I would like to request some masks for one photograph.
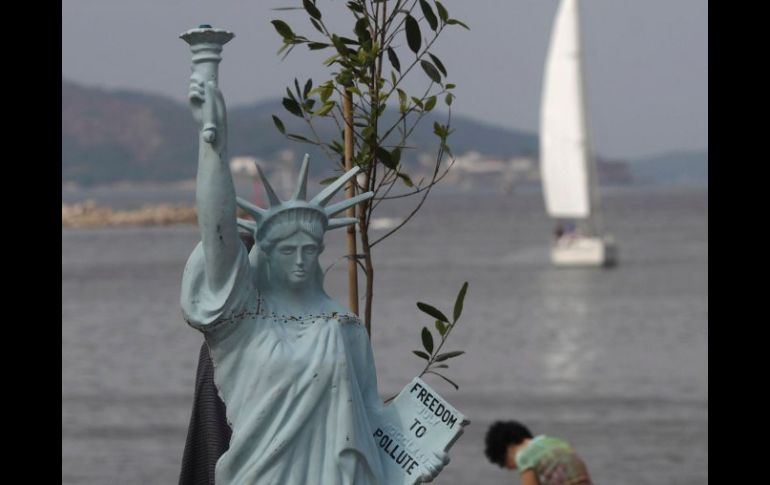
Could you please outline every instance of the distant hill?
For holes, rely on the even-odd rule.
[[[62,182],[71,181],[86,185],[127,180],[152,180],[165,181],[194,177],[197,145],[188,141],[195,132],[195,125],[185,106],[163,97],[123,91],[107,91],[96,88],[87,88],[62,80]]]
[[[86,87],[62,79],[62,182],[74,182],[81,185],[93,185],[117,182],[162,181],[188,180],[195,177],[197,156],[196,127],[186,104],[165,97],[144,93]],[[324,154],[313,146],[288,140],[277,131],[272,121],[272,114],[279,115],[289,132],[308,136],[304,121],[286,112],[277,99],[246,105],[229,107],[229,156],[250,156],[265,160],[279,160],[283,151],[289,149],[298,155],[307,151],[314,160],[327,160]],[[599,156],[598,171],[601,184],[686,185],[708,185],[708,155],[704,152],[678,152],[632,161],[606,160]],[[488,158],[502,160],[522,156],[538,158],[538,140],[535,134],[492,126],[466,117],[455,116],[452,121],[454,132],[448,141],[456,156],[475,150]],[[408,142],[415,149],[403,151],[402,161],[413,170],[421,153],[435,154],[437,139],[433,132],[433,120],[445,121],[440,113],[427,115]],[[319,126],[319,133],[324,140],[339,134],[336,126],[330,122]],[[328,173],[328,165],[324,163],[311,164],[315,176]],[[384,124],[396,119],[397,112],[388,109],[384,116]]]
[[[629,165],[636,185],[675,186],[708,186],[708,152],[683,151],[681,152],[673,152],[651,157],[631,161]]]
[[[167,181],[194,178],[197,157],[196,126],[185,104],[164,97],[130,91],[111,91],[83,86],[62,80],[62,181],[88,185],[124,181]],[[309,152],[314,159],[326,159],[314,146],[292,142],[278,133],[270,117],[274,114],[280,116],[289,132],[308,135],[302,120],[287,113],[278,101],[267,101],[244,106],[228,106],[229,126],[229,156],[252,156],[267,160],[277,159],[283,150],[290,149],[296,153]],[[491,126],[464,117],[453,117],[452,126],[456,131],[450,138],[450,146],[457,155],[474,149],[495,158],[537,154],[537,139],[535,135]],[[426,117],[410,139],[409,145],[434,153],[438,142],[431,125],[440,115]],[[401,157],[407,165],[416,163],[420,150],[409,150]],[[323,139],[339,131],[332,124],[319,127]],[[395,119],[396,113],[388,110],[384,120]],[[314,168],[319,172],[326,169],[323,164],[314,164]]]

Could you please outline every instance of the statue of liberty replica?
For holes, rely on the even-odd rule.
[[[371,192],[331,204],[332,197],[359,172],[356,166],[311,198],[307,191],[308,157],[303,160],[294,192],[288,200],[280,200],[260,168],[260,175],[270,207],[260,208],[236,196],[227,158],[227,120],[223,96],[216,84],[222,47],[234,34],[204,26],[182,34],[193,50],[193,69],[188,96],[194,117],[200,123],[196,197],[201,240],[188,259],[182,279],[181,306],[186,323],[203,333],[213,362],[215,387],[226,408],[226,419],[232,430],[229,446],[215,464],[216,484],[285,485],[325,484],[332,485],[385,485],[396,482],[389,478],[380,437],[372,432],[388,411],[378,394],[372,349],[365,328],[358,319],[325,293],[319,256],[324,249],[324,232],[356,223],[354,218],[334,217],[346,209],[373,196]],[[411,475],[411,483],[432,480],[449,459],[445,453],[435,453],[416,464],[418,458],[390,449],[394,461]],[[249,252],[239,237],[239,227],[252,233],[255,243]],[[238,205],[253,217],[253,221],[236,219]]]

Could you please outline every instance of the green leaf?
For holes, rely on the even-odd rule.
[[[287,137],[294,140],[303,142],[312,143],[314,143],[312,141],[305,137],[300,135],[294,134],[288,134]]]
[[[334,87],[333,89],[333,85],[331,82],[327,82],[319,91],[321,101],[325,103],[328,99],[333,93]]]
[[[397,165],[400,163],[401,155],[401,149],[400,147],[396,147],[390,152],[391,156],[391,158],[394,164]]]
[[[312,114],[316,116],[323,116],[330,112],[332,110],[335,105],[335,101],[331,101],[323,104],[318,110],[313,113]]]
[[[434,122],[434,134],[435,134],[441,138],[444,139],[449,135],[447,127],[437,122]]]
[[[308,45],[309,50],[313,51],[314,50],[319,50],[332,46],[329,44],[317,42],[309,42]]]
[[[339,55],[340,54],[335,54],[331,56],[323,61],[322,64],[326,66],[330,66],[332,64],[338,59]]]
[[[448,327],[445,323],[439,320],[436,320],[435,324],[436,328],[441,336],[443,337],[445,334]]]
[[[449,323],[449,321],[445,315],[437,309],[432,306],[422,302],[417,302],[417,305],[420,310],[438,320],[444,322]]]
[[[448,12],[444,6],[439,1],[435,1],[436,6],[440,17],[442,21],[447,22],[449,18],[448,13]]]
[[[446,364],[440,364],[432,366],[433,369],[447,368],[450,367]]]
[[[421,46],[421,34],[418,22],[410,15],[406,15],[405,26],[408,46],[416,55],[419,51]]]
[[[399,88],[397,88],[397,92],[399,97],[399,109],[400,113],[405,113],[408,108],[408,101],[406,92]]]
[[[338,141],[334,140],[331,144],[327,144],[327,145],[331,150],[340,155],[344,155],[344,149],[340,143]]]
[[[456,87],[456,85],[451,83],[447,83],[445,86],[445,87],[447,90],[452,89]]]
[[[349,49],[345,45],[341,38],[335,34],[332,34],[332,40],[333,44],[341,56],[346,57],[349,55]]]
[[[302,104],[304,111],[309,112],[311,112],[315,104],[315,100],[313,99],[308,99]]]
[[[305,9],[311,17],[317,20],[321,20],[321,13],[315,5],[313,1],[309,0],[303,0],[303,5]]]
[[[289,25],[284,22],[280,20],[272,20],[271,22],[278,33],[286,40],[291,40],[296,37]]]
[[[463,22],[456,19],[450,19],[445,22],[449,25],[460,25],[466,29],[466,30],[470,30],[470,28],[464,23]]]
[[[349,88],[353,86],[353,76],[351,72],[346,70],[338,74],[335,78],[336,82],[344,87]]]
[[[285,109],[296,116],[302,117],[302,111],[299,104],[295,100],[288,98],[283,98],[282,103]]]
[[[445,97],[445,103],[449,106],[451,106],[454,97],[451,93],[447,93],[447,94]]]
[[[300,90],[299,85],[297,78],[294,79],[294,84],[297,96],[300,100],[304,98],[303,97]]]
[[[397,172],[397,176],[402,179],[403,183],[408,187],[413,187],[414,185],[413,181],[411,179],[407,174],[399,172],[398,174]]]
[[[424,352],[422,351],[417,350],[413,350],[413,353],[419,357],[424,359],[426,360],[430,360],[430,356]]]
[[[382,102],[378,107],[377,111],[376,111],[378,119],[383,113],[384,113],[387,107],[387,103],[386,102]]]
[[[371,35],[369,31],[369,25],[367,17],[362,17],[355,23],[354,30],[361,43],[366,42],[371,40]]]
[[[352,11],[359,13],[364,13],[363,7],[359,4],[353,1],[349,1],[346,6]]]
[[[431,333],[427,327],[423,327],[421,335],[422,342],[424,347],[428,353],[428,354],[432,354],[434,346],[433,338]]]
[[[319,33],[325,34],[324,30],[323,29],[319,23],[314,19],[311,18],[310,21],[311,23],[314,27]]]
[[[424,110],[428,112],[432,110],[435,107],[437,100],[436,96],[432,96],[427,99],[425,103]]]
[[[286,50],[289,49],[284,56],[285,58],[290,53],[294,46],[294,44],[290,42],[284,42],[283,44],[276,53],[276,55],[280,55],[282,53]]]
[[[390,152],[383,148],[379,146],[375,147],[375,152],[377,159],[387,167],[391,169],[396,169],[397,163],[393,162]]]
[[[436,357],[435,362],[441,362],[448,359],[461,355],[465,353],[464,351],[453,351],[449,352],[440,354]]]
[[[413,96],[412,95],[411,99],[413,103],[422,109],[423,107],[423,103],[420,99]]]
[[[434,374],[442,378],[455,387],[456,390],[459,390],[459,386],[451,380],[448,378],[436,372],[431,372]]]
[[[429,5],[426,0],[420,0],[420,6],[425,17],[425,18],[433,31],[436,31],[438,27],[438,20],[435,15],[433,11]]]
[[[446,77],[447,76],[447,72],[443,64],[440,60],[440,59],[435,56],[434,55],[429,53],[430,54],[428,54],[431,59],[440,72]]]
[[[303,92],[303,97],[306,98],[310,92],[310,91],[312,88],[312,79],[308,79],[304,87]]]
[[[282,121],[277,116],[273,115],[272,116],[273,122],[280,133],[285,134],[285,127]]]
[[[441,84],[441,76],[437,69],[429,61],[423,60],[421,62],[421,66],[426,73],[431,79],[434,83]]]
[[[387,51],[388,58],[390,62],[394,69],[400,73],[401,71],[400,66],[400,62],[394,50],[390,46],[389,48],[388,46]]]
[[[457,296],[456,301],[454,307],[453,315],[455,323],[458,320],[462,313],[463,309],[464,301],[468,287],[468,282],[464,282],[462,287]]]

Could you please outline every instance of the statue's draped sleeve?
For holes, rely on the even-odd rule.
[[[244,313],[251,311],[256,304],[256,291],[253,286],[251,278],[251,271],[245,246],[239,242],[238,249],[232,265],[221,285],[217,288],[212,288],[206,274],[205,256],[202,243],[198,244],[190,256],[185,267],[182,280],[181,303],[183,315],[188,324],[197,329],[206,332],[219,328],[230,322],[237,322]]]
[[[348,341],[346,346],[352,357],[356,379],[369,414],[379,414],[383,408],[383,403],[378,393],[376,370],[372,349],[368,334],[362,323],[356,318],[350,318],[345,325],[346,331],[343,333]]]

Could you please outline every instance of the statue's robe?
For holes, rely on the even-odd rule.
[[[207,285],[202,245],[198,244],[189,259],[183,277],[181,303],[186,322],[204,333],[214,368],[214,382],[226,409],[226,417],[232,431],[228,448],[217,461],[215,473],[216,484],[348,484],[365,485],[382,483],[383,469],[370,429],[382,405],[378,397],[374,364],[366,331],[355,315],[338,312],[306,315],[276,315],[260,300],[254,287],[246,249],[242,246],[224,288],[214,291]]]

